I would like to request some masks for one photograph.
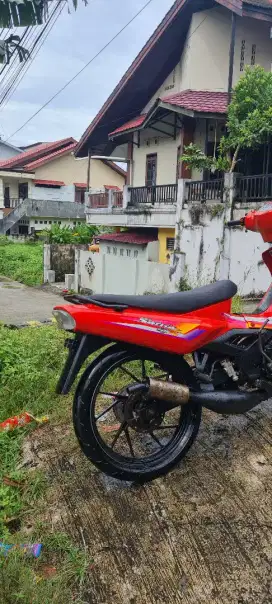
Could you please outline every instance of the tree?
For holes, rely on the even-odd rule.
[[[239,156],[240,150],[248,148],[255,148],[268,141],[272,131],[272,73],[265,71],[262,67],[258,66],[254,68],[247,66],[244,77],[243,75],[233,90],[231,103],[228,108],[227,119],[227,134],[220,139],[218,154],[212,158],[205,155],[197,146],[192,144],[184,148],[184,153],[181,159],[191,168],[220,170],[234,172]]]

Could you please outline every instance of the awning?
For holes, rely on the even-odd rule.
[[[37,179],[39,180],[34,180],[34,184],[36,185],[45,186],[49,186],[60,187],[65,185],[66,184],[62,181],[49,180],[45,180]]]
[[[77,182],[73,183],[76,188],[81,189],[87,189],[87,183],[75,183]]]

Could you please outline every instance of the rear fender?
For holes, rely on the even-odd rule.
[[[57,394],[62,394],[64,395],[68,394],[85,360],[92,354],[110,343],[110,340],[104,337],[94,336],[78,333],[72,341],[72,339],[66,340],[66,347],[69,348],[69,353],[65,364],[57,385],[56,390]]]

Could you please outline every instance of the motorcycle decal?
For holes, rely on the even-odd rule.
[[[191,324],[192,328],[186,333],[182,333],[181,328],[182,326],[166,325],[168,324],[159,323],[160,326],[156,325],[136,324],[124,323],[119,322],[115,324],[122,327],[126,327],[138,329],[145,331],[149,331],[153,333],[158,333],[187,340],[191,340],[196,338],[200,335],[206,330],[198,328],[198,324]],[[185,330],[188,329],[188,325],[184,323]],[[150,319],[148,322],[150,323]]]
[[[250,316],[244,315],[240,317],[231,315],[225,314],[225,317],[229,320],[234,322],[236,327],[241,326],[239,327],[252,328],[258,329],[261,328],[266,322],[265,328],[268,329],[272,329],[272,321],[271,317],[267,322],[267,317],[262,317]]]

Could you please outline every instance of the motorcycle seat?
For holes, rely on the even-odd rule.
[[[157,295],[141,295],[137,296],[131,295],[97,294],[88,296],[88,302],[108,307],[135,308],[172,313],[184,313],[192,311],[231,299],[237,292],[237,287],[231,280],[223,280],[208,285],[196,288],[192,290],[178,293]]]

